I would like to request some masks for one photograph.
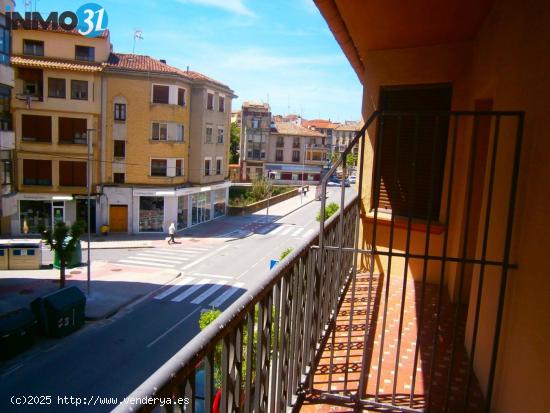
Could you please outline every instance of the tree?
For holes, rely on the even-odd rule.
[[[53,230],[50,227],[41,229],[43,242],[50,247],[50,249],[56,253],[59,259],[60,265],[60,288],[64,288],[65,284],[65,271],[67,262],[70,260],[71,255],[80,241],[80,236],[83,234],[85,226],[82,221],[77,221],[69,228],[65,222],[57,222]]]
[[[240,129],[236,121],[231,123],[230,136],[230,155],[229,164],[239,164],[239,158],[240,136]]]
[[[273,186],[270,180],[268,180],[265,176],[260,175],[255,178],[253,182],[251,191],[253,196],[256,201],[260,201],[270,197],[273,191]]]
[[[349,153],[346,159],[346,165],[348,168],[356,165],[357,161],[358,158],[356,154],[352,153]],[[328,155],[328,159],[330,160],[331,164],[333,164],[337,162],[341,155],[341,153],[339,152],[333,152]]]

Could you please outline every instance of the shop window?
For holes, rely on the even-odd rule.
[[[225,215],[226,211],[226,189],[220,189],[214,191],[214,218],[216,218]]]
[[[59,182],[60,186],[67,186],[82,187],[87,185],[87,179],[86,162],[72,161],[59,161]]]
[[[164,197],[153,197],[144,196],[140,197],[139,210],[139,232],[163,232],[164,207]]]
[[[187,228],[188,224],[188,196],[181,196],[179,197],[178,198],[178,204],[177,225],[177,229],[180,230]]]
[[[19,202],[20,220],[20,230],[22,234],[39,234],[41,227],[51,227],[52,223],[52,205],[51,201],[44,201],[22,200]]]
[[[23,159],[23,185],[31,185],[52,186],[52,160]]]

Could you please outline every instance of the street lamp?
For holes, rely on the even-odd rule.
[[[90,296],[91,280],[91,183],[92,170],[91,157],[91,132],[95,132],[95,129],[87,129],[86,133],[87,143],[87,234],[87,292],[88,297]]]

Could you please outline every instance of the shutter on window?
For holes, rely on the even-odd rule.
[[[86,175],[86,162],[73,162],[73,185],[76,186],[86,186],[87,182]]]
[[[52,175],[52,164],[50,160],[38,160],[34,162],[36,162],[37,174],[38,183],[44,185],[51,185]]]
[[[413,218],[428,219],[431,198],[431,219],[437,219],[439,215],[448,127],[448,117],[429,115],[404,115],[400,117],[385,115],[378,127],[380,159],[380,185],[379,208],[390,209],[396,215],[407,216],[411,214]],[[450,111],[451,89],[449,85],[425,86],[397,88],[382,88],[380,106],[383,111]]]

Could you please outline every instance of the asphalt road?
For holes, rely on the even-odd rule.
[[[18,363],[0,370],[0,412],[56,412],[65,411],[108,412],[114,405],[97,405],[103,401],[98,398],[125,397],[199,332],[198,321],[201,311],[213,305],[224,310],[244,292],[268,274],[270,259],[278,257],[281,251],[288,247],[297,248],[319,227],[315,217],[321,203],[316,201],[275,222],[260,216],[222,218],[238,225],[231,238],[203,252],[199,247],[173,287],[165,287],[107,320],[93,323],[76,333],[61,340],[53,341],[30,353]],[[94,252],[94,258],[117,261],[134,259],[137,250],[106,250]],[[51,396],[51,404],[29,405],[14,405],[12,396]],[[73,404],[63,404],[65,396],[79,397],[81,402],[92,406],[75,406],[77,399],[73,399]],[[49,403],[47,397],[33,399],[33,401]],[[336,190],[331,190],[329,197],[336,201]],[[255,231],[237,229],[253,225]],[[163,257],[163,249],[159,249],[158,256]],[[347,190],[347,197],[352,194],[352,190]]]

